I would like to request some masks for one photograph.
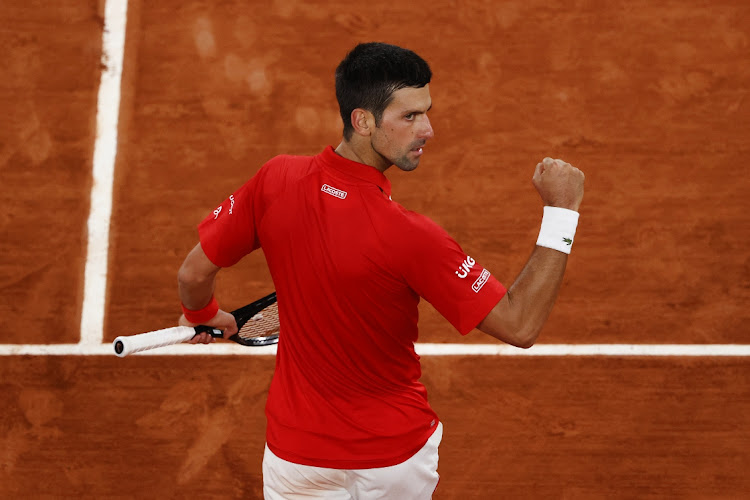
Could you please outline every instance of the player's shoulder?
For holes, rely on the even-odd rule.
[[[390,217],[395,236],[400,238],[404,241],[427,241],[436,237],[443,238],[446,234],[445,230],[431,218],[423,214],[410,210],[395,202],[391,202],[390,207]]]
[[[281,154],[273,157],[266,162],[262,167],[263,170],[277,174],[285,174],[297,172],[304,172],[310,168],[313,164],[314,156],[306,156],[285,154]]]
[[[262,178],[265,185],[287,186],[295,182],[309,174],[315,167],[314,157],[297,155],[282,154],[275,156],[267,161],[261,168],[258,173]]]

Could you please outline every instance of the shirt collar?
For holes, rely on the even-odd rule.
[[[335,152],[334,148],[329,145],[320,155],[325,164],[346,175],[352,176],[364,181],[374,184],[380,188],[386,196],[391,197],[391,183],[382,172],[371,166],[356,162],[343,157]]]

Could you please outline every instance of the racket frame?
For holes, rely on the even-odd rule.
[[[263,310],[277,302],[276,291],[252,303],[231,312],[235,319],[240,331],[242,326]],[[279,337],[278,332],[272,335],[249,338],[240,337],[239,331],[227,339],[245,346],[263,346],[277,343]],[[202,333],[208,333],[215,338],[223,338],[223,331],[215,328],[203,325],[199,325],[195,327],[196,335]]]

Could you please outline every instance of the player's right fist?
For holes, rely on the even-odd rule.
[[[533,178],[533,183],[543,201],[544,205],[565,208],[571,210],[578,211],[584,192],[584,182],[585,176],[581,170],[559,159],[554,159],[547,157],[541,162],[537,164]]]

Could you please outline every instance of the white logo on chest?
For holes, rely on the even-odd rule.
[[[458,270],[454,272],[458,277],[463,279],[468,276],[470,269],[477,263],[474,259],[468,256],[462,263]]]
[[[345,191],[338,189],[332,187],[325,183],[320,190],[330,195],[341,199],[345,199],[348,193]]]

